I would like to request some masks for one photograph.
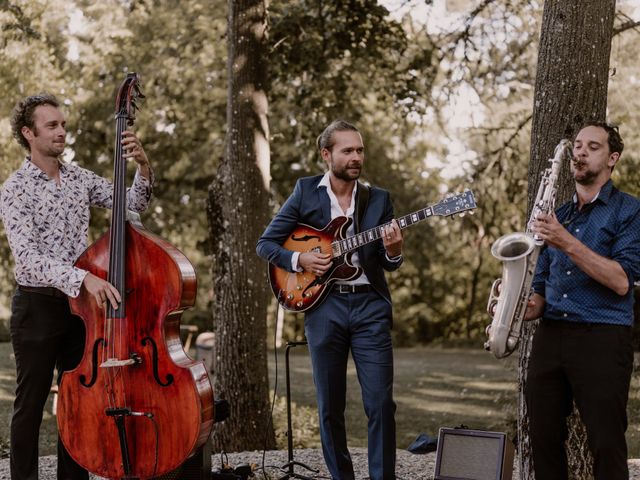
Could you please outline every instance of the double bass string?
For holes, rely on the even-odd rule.
[[[114,178],[114,201],[117,201],[117,208],[115,226],[116,250],[111,254],[115,259],[115,269],[112,282],[120,292],[122,301],[116,310],[116,333],[119,344],[119,360],[125,360],[124,356],[129,354],[127,329],[124,324],[126,323],[124,282],[125,264],[125,251],[126,192],[125,183],[126,162],[123,157],[122,132],[125,128],[125,116],[119,116],[117,124],[117,132],[116,139],[117,143],[115,167],[117,173]],[[123,403],[119,406],[128,407],[128,401],[126,397],[125,378],[125,367],[120,366],[115,368],[114,375],[114,380],[119,379]]]
[[[116,126],[115,156],[113,186],[111,234],[110,241],[109,276],[108,280],[119,290],[124,298],[122,290],[124,271],[122,264],[124,252],[124,222],[125,216],[124,167],[121,139],[125,121],[123,116],[118,115]],[[108,358],[102,360],[110,360],[120,361],[125,359],[119,357],[126,351],[126,337],[122,323],[125,317],[122,316],[123,304],[122,302],[116,310],[108,303],[106,308],[105,329],[104,335],[107,343],[107,349],[102,354]],[[127,398],[119,398],[125,391],[122,367],[116,364],[107,367],[105,379],[105,391],[107,395],[109,407],[114,408],[127,406]],[[117,388],[118,382],[121,388]]]
[[[114,309],[108,302],[103,310],[105,314],[104,325],[104,335],[106,347],[103,351],[103,357],[101,365],[105,365],[108,360],[115,358],[115,351],[113,325]],[[117,167],[118,145],[119,120],[118,118],[115,146],[116,163],[114,165],[114,187],[112,199],[112,219],[111,224],[109,268],[108,276],[108,280],[111,281],[111,277],[115,267],[112,253],[115,251],[115,238],[117,202],[117,197],[115,189],[115,183],[117,176]],[[105,391],[107,398],[109,408],[115,408],[117,404],[115,396],[114,385],[111,367],[105,366]]]
[[[103,310],[105,314],[104,325],[104,335],[106,347],[103,351],[103,357],[101,365],[105,365],[108,360],[115,357],[113,326],[113,308],[108,302]],[[109,408],[114,408],[116,405],[115,393],[113,389],[113,383],[111,367],[105,366],[105,392],[107,396],[108,404]],[[116,201],[115,188],[112,198],[112,215],[110,243],[110,253],[114,251],[114,242],[115,238],[114,234],[115,224]],[[109,281],[114,268],[114,264],[112,256],[110,256],[109,263]],[[118,151],[118,136],[116,133],[116,142],[115,146],[116,156]],[[115,164],[114,167],[114,182],[117,173]]]

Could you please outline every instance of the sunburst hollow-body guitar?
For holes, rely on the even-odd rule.
[[[321,276],[316,276],[309,272],[289,272],[270,263],[269,268],[269,279],[272,290],[279,303],[287,310],[302,312],[308,310],[322,302],[330,290],[330,286],[336,282],[353,280],[361,274],[362,269],[351,264],[351,258],[356,249],[364,245],[381,239],[383,230],[387,223],[348,237],[346,231],[353,221],[347,217],[341,216],[335,218],[321,229],[302,224],[298,225],[282,245],[283,248],[300,253],[313,252],[330,254],[332,258],[331,268]],[[446,197],[442,201],[397,219],[399,225],[402,229],[433,216],[451,216],[473,210],[477,207],[473,194],[469,189],[461,193]]]

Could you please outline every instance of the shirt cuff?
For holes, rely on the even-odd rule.
[[[300,254],[300,252],[295,251],[297,252],[293,252],[291,259],[291,267],[293,272],[301,272],[304,270],[299,266],[298,261]]]
[[[152,187],[155,182],[155,174],[150,164],[148,164],[147,167],[149,171],[149,178],[146,177],[141,173],[139,168],[136,168],[134,177],[138,177],[137,180],[142,182],[143,187]]]
[[[62,291],[70,297],[75,298],[79,295],[81,287],[83,283],[84,279],[89,272],[78,268],[74,267],[67,284],[60,288]]]
[[[394,257],[390,257],[386,251],[385,253],[386,259],[391,262],[397,263],[397,262],[401,261],[403,257],[401,253],[400,255]]]

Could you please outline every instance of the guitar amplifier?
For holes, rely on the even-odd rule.
[[[439,431],[434,480],[511,480],[513,471],[514,449],[512,442],[507,439],[506,434],[497,432],[463,429],[441,428]]]

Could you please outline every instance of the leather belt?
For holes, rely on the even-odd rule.
[[[35,293],[41,294],[58,298],[67,298],[67,295],[63,292],[53,287],[38,287],[26,286],[18,285],[18,289],[24,292]]]
[[[333,288],[334,291],[340,293],[366,293],[372,291],[372,286],[369,284],[335,284]]]

